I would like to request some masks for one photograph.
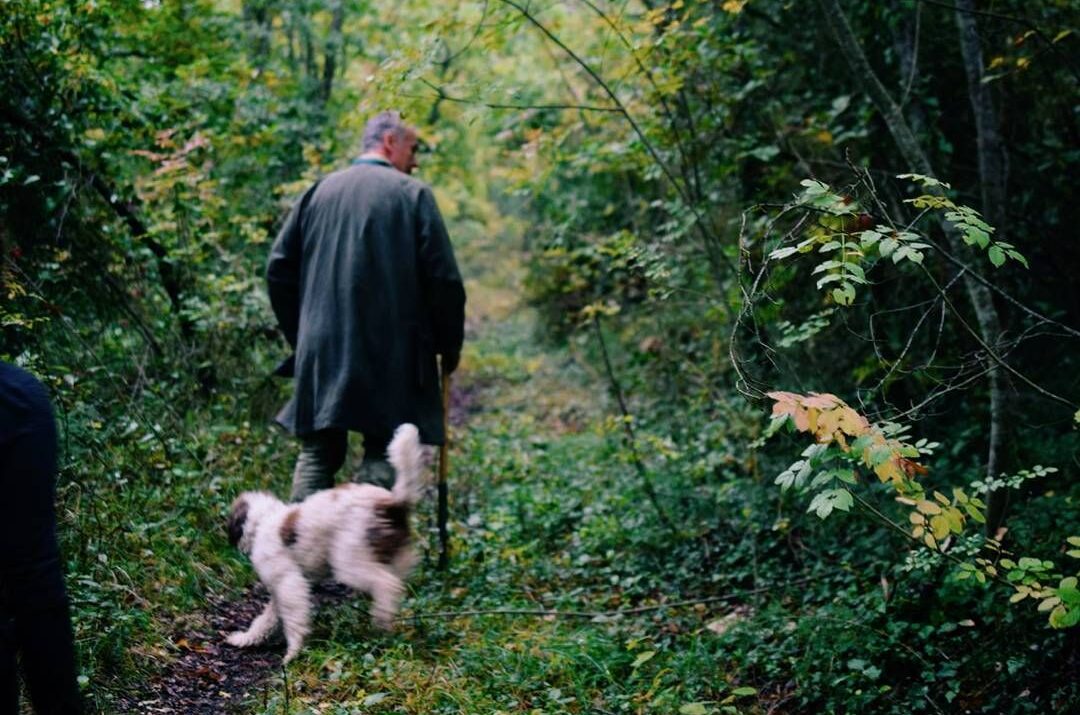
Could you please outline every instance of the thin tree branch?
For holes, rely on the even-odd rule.
[[[1021,25],[1033,32],[1040,39],[1062,60],[1073,77],[1080,82],[1080,69],[1077,68],[1069,54],[1061,51],[1051,39],[1035,24],[1025,18],[1018,17],[985,10],[980,10],[970,7],[961,8],[939,0],[917,0],[918,2],[950,10],[956,12],[962,12],[972,15],[981,16]]]
[[[618,107],[607,107],[595,105],[561,104],[523,104],[493,103],[478,99],[458,97],[448,94],[442,87],[431,82],[421,76],[420,81],[436,92],[439,99],[455,103],[470,104],[495,109],[534,110],[570,110],[604,112],[623,114],[623,110]]]
[[[814,581],[814,577],[805,577],[773,586],[738,591],[727,594],[648,606],[602,611],[565,610],[547,609],[516,609],[512,608],[430,612],[397,617],[399,621],[414,621],[435,618],[456,618],[488,615],[581,618],[593,619],[600,618],[619,618],[619,617],[731,600],[773,591],[783,586],[798,585]]]
[[[644,490],[663,524],[673,533],[677,533],[676,528],[667,515],[660,502],[652,482],[637,450],[636,437],[632,425],[632,418],[625,401],[622,388],[616,376],[610,359],[598,316],[594,316],[593,323],[597,336],[611,389],[617,400],[620,409],[626,442],[631,454],[631,458],[637,472],[642,481]]]

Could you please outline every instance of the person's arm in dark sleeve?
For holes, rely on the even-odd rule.
[[[302,253],[302,222],[303,212],[315,188],[313,185],[294,206],[272,246],[266,272],[270,302],[279,326],[290,346],[296,349],[300,309],[300,276]]]
[[[436,352],[442,356],[444,370],[448,373],[455,369],[459,360],[464,337],[464,309],[466,297],[463,284],[446,228],[430,188],[425,187],[420,193],[418,211],[418,246],[421,284],[432,319]]]

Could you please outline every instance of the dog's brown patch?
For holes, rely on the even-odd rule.
[[[409,543],[409,530],[408,526],[409,506],[401,504],[385,503],[374,506],[374,523],[367,529],[367,540],[377,560],[381,563],[387,564],[391,562],[400,549]]]
[[[247,518],[249,506],[247,501],[241,497],[236,500],[232,505],[227,523],[227,531],[230,544],[235,547],[239,542],[243,534],[243,529]]]
[[[299,509],[291,509],[283,520],[279,531],[281,539],[285,546],[291,546],[296,542],[298,535],[297,523],[299,515]]]

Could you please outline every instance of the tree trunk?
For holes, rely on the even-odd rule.
[[[824,17],[856,80],[862,87],[883,117],[903,158],[913,172],[934,177],[933,167],[906,121],[902,112],[870,65],[837,0],[818,0]],[[989,408],[990,435],[987,457],[987,474],[998,471],[1001,446],[1001,427],[1004,417],[1004,395],[1002,370],[993,356],[986,356],[990,403]],[[989,289],[966,272],[963,279],[966,291],[976,317],[982,342],[992,348],[997,345],[1000,332],[1000,320]],[[951,248],[957,254],[966,255],[969,251],[958,232],[946,223],[944,229]]]
[[[264,68],[270,51],[270,39],[272,31],[271,14],[265,0],[246,0],[243,4],[242,13],[244,19],[249,25],[248,30],[252,39],[251,46],[252,50],[251,54],[254,65],[260,69]]]
[[[317,74],[314,45],[311,28],[311,20],[310,16],[305,15],[301,17],[300,31],[304,52],[305,79],[307,86],[316,81]]]
[[[336,0],[333,4],[332,16],[324,51],[323,71],[319,94],[320,103],[325,106],[331,96],[337,65],[337,61],[341,46],[342,30],[345,13],[343,0]]]
[[[958,31],[967,81],[969,98],[975,119],[982,213],[996,229],[995,238],[1002,241],[1006,230],[1006,153],[999,129],[998,117],[994,108],[989,85],[983,83],[983,60],[972,0],[955,0]],[[1002,371],[996,367],[989,375],[992,404],[996,400],[1003,407],[991,421],[989,436],[990,447],[986,468],[986,477],[996,477],[1000,469],[998,464],[1004,437],[1004,425],[1001,418],[1007,396]],[[988,534],[992,536],[1002,524],[1007,507],[1008,492],[1000,490],[990,494],[986,526]],[[996,348],[996,342],[987,342]]]

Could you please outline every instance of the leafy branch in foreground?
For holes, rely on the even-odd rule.
[[[1056,472],[1056,468],[1037,466],[1014,475],[974,482],[970,492],[953,487],[951,497],[935,490],[929,494],[916,478],[929,470],[916,459],[933,453],[938,444],[921,439],[911,444],[905,438],[908,427],[893,423],[873,424],[835,395],[815,393],[807,395],[779,391],[767,393],[774,402],[771,421],[763,440],[786,426],[813,436],[816,442],[805,449],[800,458],[774,480],[783,490],[814,491],[808,510],[824,520],[834,511],[849,511],[857,502],[878,520],[935,553],[945,555],[958,565],[958,580],[973,579],[982,584],[992,579],[1013,589],[1012,604],[1028,598],[1038,601],[1038,611],[1049,611],[1049,624],[1056,628],[1070,627],[1080,622],[1080,592],[1077,588],[1077,575],[1061,576],[1053,562],[1029,557],[1009,558],[998,539],[986,539],[985,549],[993,558],[961,556],[949,550],[954,538],[964,537],[968,522],[986,523],[986,504],[977,495],[986,495],[1003,488],[1018,489],[1029,480]],[[851,490],[859,484],[861,470],[871,470],[880,482],[893,488],[896,501],[911,508],[908,517],[909,527],[900,526]],[[1070,536],[1067,542],[1074,547],[1080,546],[1080,537]],[[1080,559],[1080,549],[1069,549],[1067,556]],[[1057,579],[1057,586],[1044,585]]]
[[[895,265],[903,260],[922,265],[928,244],[922,235],[913,230],[914,224],[929,211],[937,211],[944,220],[956,228],[966,244],[986,250],[990,262],[998,268],[1010,258],[1028,267],[1027,259],[1011,244],[992,239],[994,228],[984,221],[977,210],[957,204],[940,193],[950,186],[936,179],[918,174],[901,174],[897,178],[910,180],[935,193],[923,194],[905,202],[924,211],[909,226],[902,228],[891,225],[877,224],[856,199],[836,192],[832,187],[818,180],[806,179],[800,183],[804,188],[792,205],[818,213],[817,220],[809,226],[801,240],[793,246],[782,246],[771,251],[768,258],[776,260],[813,252],[830,255],[813,268],[812,274],[824,273],[816,282],[818,290],[830,287],[829,297],[838,305],[847,306],[853,304],[857,285],[868,285],[867,274],[879,261],[890,258]]]

